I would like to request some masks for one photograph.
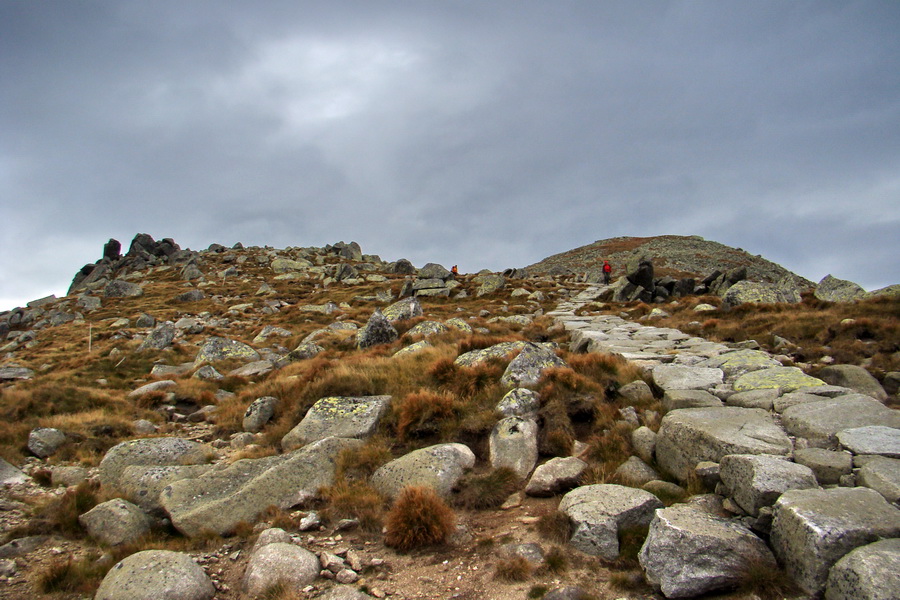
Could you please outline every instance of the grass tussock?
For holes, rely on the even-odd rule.
[[[650,587],[645,581],[642,569],[629,569],[627,570],[615,571],[610,574],[609,581],[610,585],[616,590],[640,593],[647,593],[652,591]]]
[[[96,483],[85,481],[74,488],[67,490],[63,495],[54,497],[39,504],[34,508],[32,518],[22,525],[9,531],[6,535],[8,539],[33,535],[45,535],[49,533],[53,533],[72,539],[83,537],[84,532],[78,521],[78,517],[91,509],[104,500],[99,494],[99,487]]]
[[[454,401],[453,397],[447,394],[437,394],[423,390],[409,394],[400,400],[394,409],[397,414],[397,434],[403,442],[413,438],[427,438],[438,433],[446,421],[455,418]]]
[[[370,439],[361,446],[343,449],[338,457],[335,477],[349,481],[365,481],[380,467],[390,461],[393,457],[390,447],[386,439],[377,436]]]
[[[65,593],[70,594],[93,594],[112,565],[111,561],[101,561],[92,556],[78,559],[69,558],[55,560],[35,574],[35,584],[38,590],[45,594]]]
[[[513,470],[507,467],[501,467],[482,474],[470,474],[464,477],[459,484],[459,489],[453,498],[454,505],[471,510],[497,509],[520,485],[519,477]]]
[[[531,576],[534,570],[531,564],[524,557],[518,556],[511,557],[502,559],[497,562],[494,573],[494,578],[500,581],[507,582],[520,582],[528,580]]]
[[[748,594],[753,594],[762,600],[778,600],[797,596],[802,593],[797,585],[784,570],[765,561],[759,560],[748,560],[740,574],[740,580],[739,591]]]
[[[341,481],[321,490],[321,496],[327,504],[321,513],[325,521],[335,521],[339,519],[357,519],[363,531],[374,532],[380,531],[385,518],[385,498],[367,483],[359,481]]]
[[[443,499],[432,488],[410,486],[402,490],[387,515],[385,521],[385,545],[401,551],[407,551],[417,548],[437,545],[445,542],[455,529],[455,515]]]
[[[546,554],[544,558],[544,564],[541,566],[553,575],[560,575],[568,571],[569,565],[569,559],[564,549],[559,546],[553,546]]]
[[[556,544],[567,544],[573,532],[572,523],[568,516],[561,512],[554,511],[546,514],[541,515],[536,523],[536,528],[540,536],[550,542]]]

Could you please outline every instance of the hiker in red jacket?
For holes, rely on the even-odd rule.
[[[612,268],[608,261],[609,260],[605,260],[602,268],[603,274],[604,284],[609,285]]]

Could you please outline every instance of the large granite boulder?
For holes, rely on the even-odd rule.
[[[125,469],[130,466],[144,466],[148,467],[198,465],[207,463],[211,457],[215,456],[215,452],[210,446],[182,438],[148,438],[125,441],[109,449],[99,464],[99,477],[102,485],[114,490],[119,489],[120,479]]]
[[[654,383],[663,390],[708,390],[723,382],[723,371],[718,368],[688,366],[684,365],[660,364],[651,369]]]
[[[818,487],[815,475],[810,468],[790,461],[785,458],[763,455],[734,454],[724,456],[720,463],[720,478],[729,494],[742,509],[752,516],[757,516],[761,508],[773,505],[780,495],[790,489],[806,489]]]
[[[845,555],[831,568],[826,583],[825,600],[895,600],[900,594],[900,538],[893,538],[879,541],[859,547]]]
[[[652,290],[654,287],[654,268],[652,262],[645,257],[637,256],[629,260],[626,264],[626,276],[627,281],[646,290]]]
[[[423,315],[423,310],[420,303],[416,297],[409,297],[394,303],[385,308],[382,312],[385,318],[392,323],[413,318],[418,317]]]
[[[820,490],[792,490],[783,494],[775,504],[771,535],[771,543],[776,555],[788,573],[806,593],[817,595],[824,589],[830,568],[840,559],[854,549],[885,538],[900,537],[900,510],[889,504],[878,492],[865,488],[835,488]]]
[[[380,309],[376,309],[367,322],[357,333],[357,346],[362,349],[381,344],[387,344],[392,342],[400,336],[391,323],[384,315]]]
[[[78,517],[78,522],[88,532],[89,536],[105,544],[112,546],[133,542],[150,531],[151,523],[147,515],[137,506],[123,499],[116,498],[97,505],[90,510]]]
[[[528,387],[536,385],[545,371],[551,368],[566,367],[565,361],[558,357],[553,349],[533,343],[527,342],[516,358],[511,361],[500,380],[501,384],[508,387]]]
[[[27,475],[22,471],[2,458],[0,458],[0,485],[7,484],[23,483],[29,479]]]
[[[157,466],[137,465],[125,467],[119,475],[115,488],[126,498],[148,513],[162,515],[164,513],[160,499],[161,492],[170,484],[180,480],[197,478],[214,468],[211,464]]]
[[[763,565],[775,570],[778,565],[764,542],[743,525],[737,522],[717,517],[695,507],[686,505],[678,505],[656,511],[650,526],[648,535],[638,557],[648,582],[659,589],[668,598],[690,598],[711,592],[733,588],[742,582],[741,578],[751,565]]]
[[[732,386],[736,392],[741,392],[760,389],[777,389],[784,393],[792,392],[801,388],[827,385],[822,380],[805,374],[798,367],[772,367],[745,373],[738,377]]]
[[[140,285],[130,282],[116,279],[109,282],[104,289],[104,297],[111,298],[117,298],[138,297],[142,296],[144,292]]]
[[[492,294],[505,287],[506,283],[506,279],[502,275],[496,274],[491,274],[474,278],[476,282],[480,283],[479,287],[476,292],[476,297]]]
[[[722,296],[724,305],[732,307],[747,303],[765,304],[782,303],[796,303],[800,301],[800,295],[795,289],[782,287],[769,283],[746,281],[740,281],[729,287]]]
[[[280,401],[276,397],[270,396],[263,396],[255,400],[249,405],[244,414],[242,421],[242,429],[247,432],[256,433],[261,431],[274,415]]]
[[[434,263],[428,263],[418,270],[418,277],[422,279],[431,279],[438,278],[436,279],[447,280],[452,276],[451,272],[441,265]]]
[[[648,525],[652,519],[654,511],[664,506],[657,497],[646,491],[613,484],[596,484],[579,487],[569,492],[561,499],[558,510],[569,517],[573,524],[574,530],[569,542],[574,547],[590,555],[599,556],[608,560],[615,560],[619,553],[618,534],[620,530]]]
[[[887,393],[878,381],[865,368],[855,365],[844,364],[827,366],[817,372],[817,376],[824,381],[832,385],[849,388],[857,392],[874,398],[884,403],[888,398]]]
[[[867,294],[866,290],[857,284],[853,282],[836,278],[829,273],[819,282],[815,289],[814,294],[817,299],[832,302],[849,302],[865,298]]]
[[[315,441],[329,437],[352,438],[362,439],[370,437],[375,431],[380,420],[390,406],[391,395],[381,396],[345,397],[328,397],[318,400],[299,423],[281,439],[281,445],[284,450],[293,450]]]
[[[305,272],[313,266],[312,263],[304,259],[299,259],[295,260],[283,258],[277,258],[272,261],[270,266],[273,272],[277,274],[285,274],[301,272]]]
[[[28,380],[33,378],[34,370],[24,367],[12,366],[7,366],[5,367],[0,367],[0,381]]]
[[[294,544],[279,542],[263,545],[252,554],[245,571],[242,587],[244,592],[252,598],[262,597],[270,589],[279,584],[289,594],[298,594],[318,577],[320,568],[319,559],[312,552]]]
[[[55,428],[39,428],[32,429],[28,436],[27,446],[30,452],[40,458],[46,458],[56,453],[67,441],[67,437],[65,433]]]
[[[243,459],[208,472],[196,478],[177,481],[166,487],[160,496],[160,500],[173,525],[186,536],[193,537],[211,532],[221,535],[229,534],[241,522],[252,523],[270,506],[286,509],[316,496],[320,488],[331,485],[334,478],[335,462],[342,449],[359,446],[361,441],[342,438],[327,438],[286,454],[256,459]]]
[[[535,467],[538,456],[538,426],[534,420],[517,417],[507,417],[498,422],[491,433],[489,440],[490,461],[493,468],[507,467],[513,470],[521,480],[526,480]]]
[[[514,388],[507,393],[496,406],[496,411],[506,417],[514,416],[523,417],[527,417],[536,415],[540,408],[540,402],[539,395],[532,390],[525,388]]]
[[[528,342],[520,341],[515,342],[502,342],[491,346],[487,348],[478,349],[467,352],[460,355],[455,359],[454,364],[469,367],[474,366],[495,358],[503,358],[507,355],[521,350]]]
[[[475,465],[475,455],[467,446],[456,443],[448,443],[428,447],[413,451],[382,466],[370,477],[370,484],[381,493],[391,498],[396,497],[406,486],[426,486],[432,488],[443,497],[448,498],[456,484],[466,471]]]
[[[812,446],[829,448],[837,445],[837,435],[841,430],[876,425],[900,428],[900,412],[887,407],[873,398],[859,394],[849,394],[833,398],[827,398],[817,402],[809,402],[788,407],[782,414],[782,424],[790,434],[807,439]]]
[[[698,463],[705,461],[719,462],[723,456],[730,454],[759,454],[788,455],[792,450],[791,441],[782,429],[776,424],[769,413],[761,409],[750,409],[726,406],[720,407],[683,409],[671,412],[663,418],[657,437],[655,453],[658,464],[681,481],[686,481]]]
[[[211,363],[223,360],[233,359],[248,362],[255,361],[259,361],[261,357],[252,347],[242,342],[219,337],[210,337],[204,342],[194,360],[194,365],[198,366],[204,363]]]
[[[408,336],[421,336],[426,337],[445,333],[448,329],[446,325],[438,321],[424,321],[417,324],[406,332]]]
[[[576,457],[555,457],[535,469],[525,489],[525,493],[530,496],[541,497],[548,497],[577,486],[580,482],[582,476],[588,467],[587,463]]]
[[[150,350],[162,350],[168,348],[172,343],[175,337],[175,328],[174,324],[170,322],[166,322],[161,324],[152,330],[143,341],[137,351]]]
[[[212,582],[203,569],[188,554],[162,550],[146,550],[130,555],[112,567],[102,581],[93,600],[158,600],[164,598],[174,600],[210,600],[217,594]]]

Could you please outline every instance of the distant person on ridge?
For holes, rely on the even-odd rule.
[[[608,260],[605,260],[602,268],[603,274],[604,284],[609,285],[612,268]]]
[[[451,269],[451,273],[455,279],[458,275],[459,274],[457,265],[453,265]]]

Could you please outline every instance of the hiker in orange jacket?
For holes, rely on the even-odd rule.
[[[609,286],[612,268],[608,260],[605,260],[602,268],[603,274],[604,284]]]
[[[457,265],[453,265],[451,269],[451,273],[454,279],[459,275],[457,274],[459,274]]]

